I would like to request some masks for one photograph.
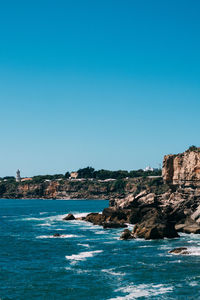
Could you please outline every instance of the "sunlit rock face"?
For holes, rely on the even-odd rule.
[[[165,182],[173,184],[184,184],[191,183],[195,184],[199,182],[200,184],[200,148],[196,148],[195,150],[189,150],[183,153],[175,155],[167,155],[164,157],[162,174]]]

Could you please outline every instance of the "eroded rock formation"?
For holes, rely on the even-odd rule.
[[[189,150],[183,153],[175,155],[167,155],[164,157],[163,166],[163,177],[164,181],[170,184],[183,184],[192,183],[194,184],[199,182],[200,184],[200,148],[196,148],[195,150],[191,151]]]
[[[124,211],[127,216],[127,221],[132,224],[136,224],[129,238],[134,238],[157,239],[166,237],[171,238],[178,236],[177,232],[192,233],[200,233],[200,148],[194,147],[183,153],[175,155],[168,155],[164,157],[163,166],[163,175],[164,183],[160,182],[157,187],[157,190],[141,189],[138,194],[134,193],[128,195],[123,199],[116,199],[109,204],[115,208]],[[163,188],[166,184],[167,188]]]

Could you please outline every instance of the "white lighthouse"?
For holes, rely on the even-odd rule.
[[[16,172],[16,182],[20,182],[21,180],[20,174],[20,170],[18,169]]]

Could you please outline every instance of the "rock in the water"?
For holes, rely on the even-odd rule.
[[[133,230],[133,234],[135,238],[154,239],[172,238],[178,237],[177,231],[175,230],[174,225],[172,222],[168,221],[167,217],[158,209],[154,208],[153,208],[147,212],[139,223],[136,224]]]
[[[105,222],[104,221],[103,226],[104,229],[109,228],[124,228],[128,226],[124,223],[116,222],[117,223],[113,222]]]
[[[69,214],[62,219],[66,221],[69,220],[75,220],[75,218],[73,214]]]
[[[62,236],[58,233],[56,233],[52,236],[57,237],[59,237]]]
[[[180,224],[176,224],[175,227],[175,229],[179,232],[187,233],[190,234],[190,233],[199,234],[200,232],[200,225],[193,220],[193,219],[189,217],[187,218],[186,218],[185,222]]]
[[[102,214],[96,213],[92,213],[88,214],[85,218],[85,222],[86,221],[93,223],[95,225],[102,225],[103,219]]]
[[[83,221],[85,221],[86,217],[77,217],[76,220]]]
[[[112,208],[114,207],[108,207],[110,208],[105,208],[102,213],[102,214],[106,221],[119,222],[125,222],[127,220],[127,216],[126,212],[122,209]]]
[[[191,233],[196,234],[200,234],[200,226],[197,224],[193,224],[191,225],[186,226],[183,228],[183,232],[186,233],[190,234]]]
[[[130,230],[129,229],[125,229],[122,233],[120,237],[121,240],[129,240],[134,238]]]
[[[189,254],[189,252],[188,252],[186,247],[177,247],[179,248],[175,248],[169,251],[169,253],[174,254],[182,254],[180,255],[185,254]]]

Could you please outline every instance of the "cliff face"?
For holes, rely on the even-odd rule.
[[[36,183],[32,182],[26,183],[15,183],[17,182],[10,183],[0,183],[0,198],[29,198],[31,199],[37,198],[53,199],[51,198],[60,199],[109,199],[112,203],[116,199],[123,199],[129,195],[134,195],[139,194],[141,190],[145,189],[149,190],[158,191],[159,190],[158,186],[163,188],[163,182],[162,178],[152,179],[139,177],[135,178],[111,181],[85,180],[81,181],[75,180],[76,181],[67,180]]]
[[[197,150],[193,151],[187,151],[183,153],[176,155],[167,155],[164,157],[162,174],[165,182],[171,184],[186,184],[190,182],[191,183],[195,184],[199,182],[200,184],[200,154],[199,147]]]
[[[146,232],[152,232],[151,238],[160,237],[168,237],[172,233],[175,237],[175,231],[189,233],[200,233],[200,148],[192,147],[196,149],[190,149],[183,153],[175,155],[167,155],[164,157],[162,174],[163,174],[164,183],[160,186],[158,185],[155,191],[147,189],[143,186],[138,194],[130,194],[122,199],[116,199],[110,203],[114,210],[119,210],[128,211],[129,215],[129,222],[138,225],[134,227],[140,231],[133,233],[138,237],[143,237],[148,238],[148,234],[146,237]],[[161,193],[158,193],[158,189],[160,189]],[[165,190],[164,186],[168,186]],[[171,228],[169,233],[167,230]]]

